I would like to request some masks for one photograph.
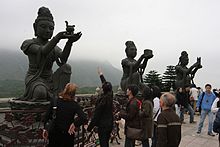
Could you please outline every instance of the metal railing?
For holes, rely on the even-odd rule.
[[[47,145],[48,141],[47,141],[42,138],[43,120],[44,119],[46,110],[19,110],[1,109],[0,112],[0,146],[7,147],[17,147],[22,146],[22,147],[26,146],[33,147],[43,147]],[[95,133],[93,134],[86,132],[86,130],[83,125],[81,127],[77,129],[77,131],[75,135],[75,145],[73,146],[79,147],[90,146],[94,146],[96,143]],[[88,115],[88,117],[91,117],[94,107],[88,107],[90,108],[85,108],[84,110]]]

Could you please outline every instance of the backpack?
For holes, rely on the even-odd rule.
[[[139,110],[141,110],[142,106],[142,102],[138,99],[136,99],[136,100],[138,104],[137,103]]]
[[[138,99],[136,98],[130,102],[133,102],[131,104],[135,102],[137,102],[137,106],[139,109],[140,111],[142,107],[142,102]]]
[[[204,91],[202,94],[202,96],[199,107],[199,112],[201,115],[201,107],[202,103],[205,93]]]

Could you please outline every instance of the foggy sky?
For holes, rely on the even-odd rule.
[[[144,49],[152,49],[154,56],[148,63],[146,71],[155,70],[162,74],[164,73],[167,65],[176,65],[182,50],[188,51],[190,63],[188,67],[192,65],[196,61],[196,57],[202,57],[202,62],[203,68],[198,71],[194,80],[197,85],[203,87],[207,83],[212,84],[214,88],[220,88],[220,79],[218,78],[220,74],[219,64],[220,42],[220,17],[219,0],[128,0],[49,0],[1,0],[0,19],[1,17],[0,30],[0,49],[11,49],[20,52],[20,46],[23,40],[34,37],[33,27],[33,23],[37,15],[38,7],[45,6],[49,8],[54,17],[55,25],[54,36],[60,31],[66,30],[64,21],[68,20],[70,24],[75,24],[76,31],[81,31],[83,35],[81,39],[73,45],[70,59],[83,59],[106,60],[113,64],[117,68],[121,69],[121,60],[126,57],[125,52],[125,42],[128,40],[133,40],[138,50],[137,58],[142,54]],[[60,41],[59,46],[63,47],[64,41]]]

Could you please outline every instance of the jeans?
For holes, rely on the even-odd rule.
[[[135,141],[136,140],[132,139],[125,137],[125,143],[124,147],[135,147]]]
[[[180,120],[183,121],[184,119],[184,114],[185,110],[188,110],[190,115],[190,122],[191,124],[194,120],[194,111],[190,104],[187,104],[187,107],[183,109],[180,110]]]
[[[212,132],[213,124],[213,112],[212,114],[211,110],[206,110],[202,109],[201,111],[200,120],[198,128],[198,132],[201,132],[205,118],[206,118],[206,115],[208,115],[208,133],[211,133]]]

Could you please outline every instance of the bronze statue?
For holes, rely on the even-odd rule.
[[[33,25],[36,38],[25,40],[22,45],[21,49],[24,53],[24,54],[28,56],[29,63],[29,67],[26,75],[25,82],[26,87],[24,95],[19,100],[36,101],[43,101],[47,100],[54,94],[56,94],[63,90],[65,85],[70,81],[71,71],[71,67],[66,63],[70,54],[71,48],[73,43],[80,39],[82,32],[74,33],[74,25],[70,26],[67,21],[66,24],[67,27],[65,31],[60,32],[52,38],[53,33],[55,24],[51,13],[49,9],[45,7],[41,7],[38,11],[38,15]],[[58,42],[63,39],[67,39],[66,43],[63,50],[57,46]],[[53,64],[55,61],[59,67],[53,74],[52,68]]]
[[[177,74],[176,78],[175,87],[177,88],[181,87],[182,88],[191,84],[195,84],[193,80],[198,69],[202,68],[201,61],[201,57],[199,57],[197,58],[197,62],[193,64],[190,68],[187,68],[187,66],[189,62],[189,60],[188,55],[186,51],[182,51],[181,56],[179,58],[179,62],[176,66],[175,68],[176,70],[176,76]],[[192,83],[191,82],[192,80]]]
[[[146,49],[139,59],[137,60],[133,59],[136,57],[137,53],[137,49],[133,41],[128,41],[124,44],[126,45],[125,53],[126,51],[127,58],[123,59],[121,63],[122,65],[123,71],[123,75],[121,81],[121,89],[124,91],[126,91],[127,86],[130,84],[134,84],[138,86],[140,89],[143,85],[143,81],[142,76],[146,67],[148,60],[149,59],[153,57],[152,50]]]

